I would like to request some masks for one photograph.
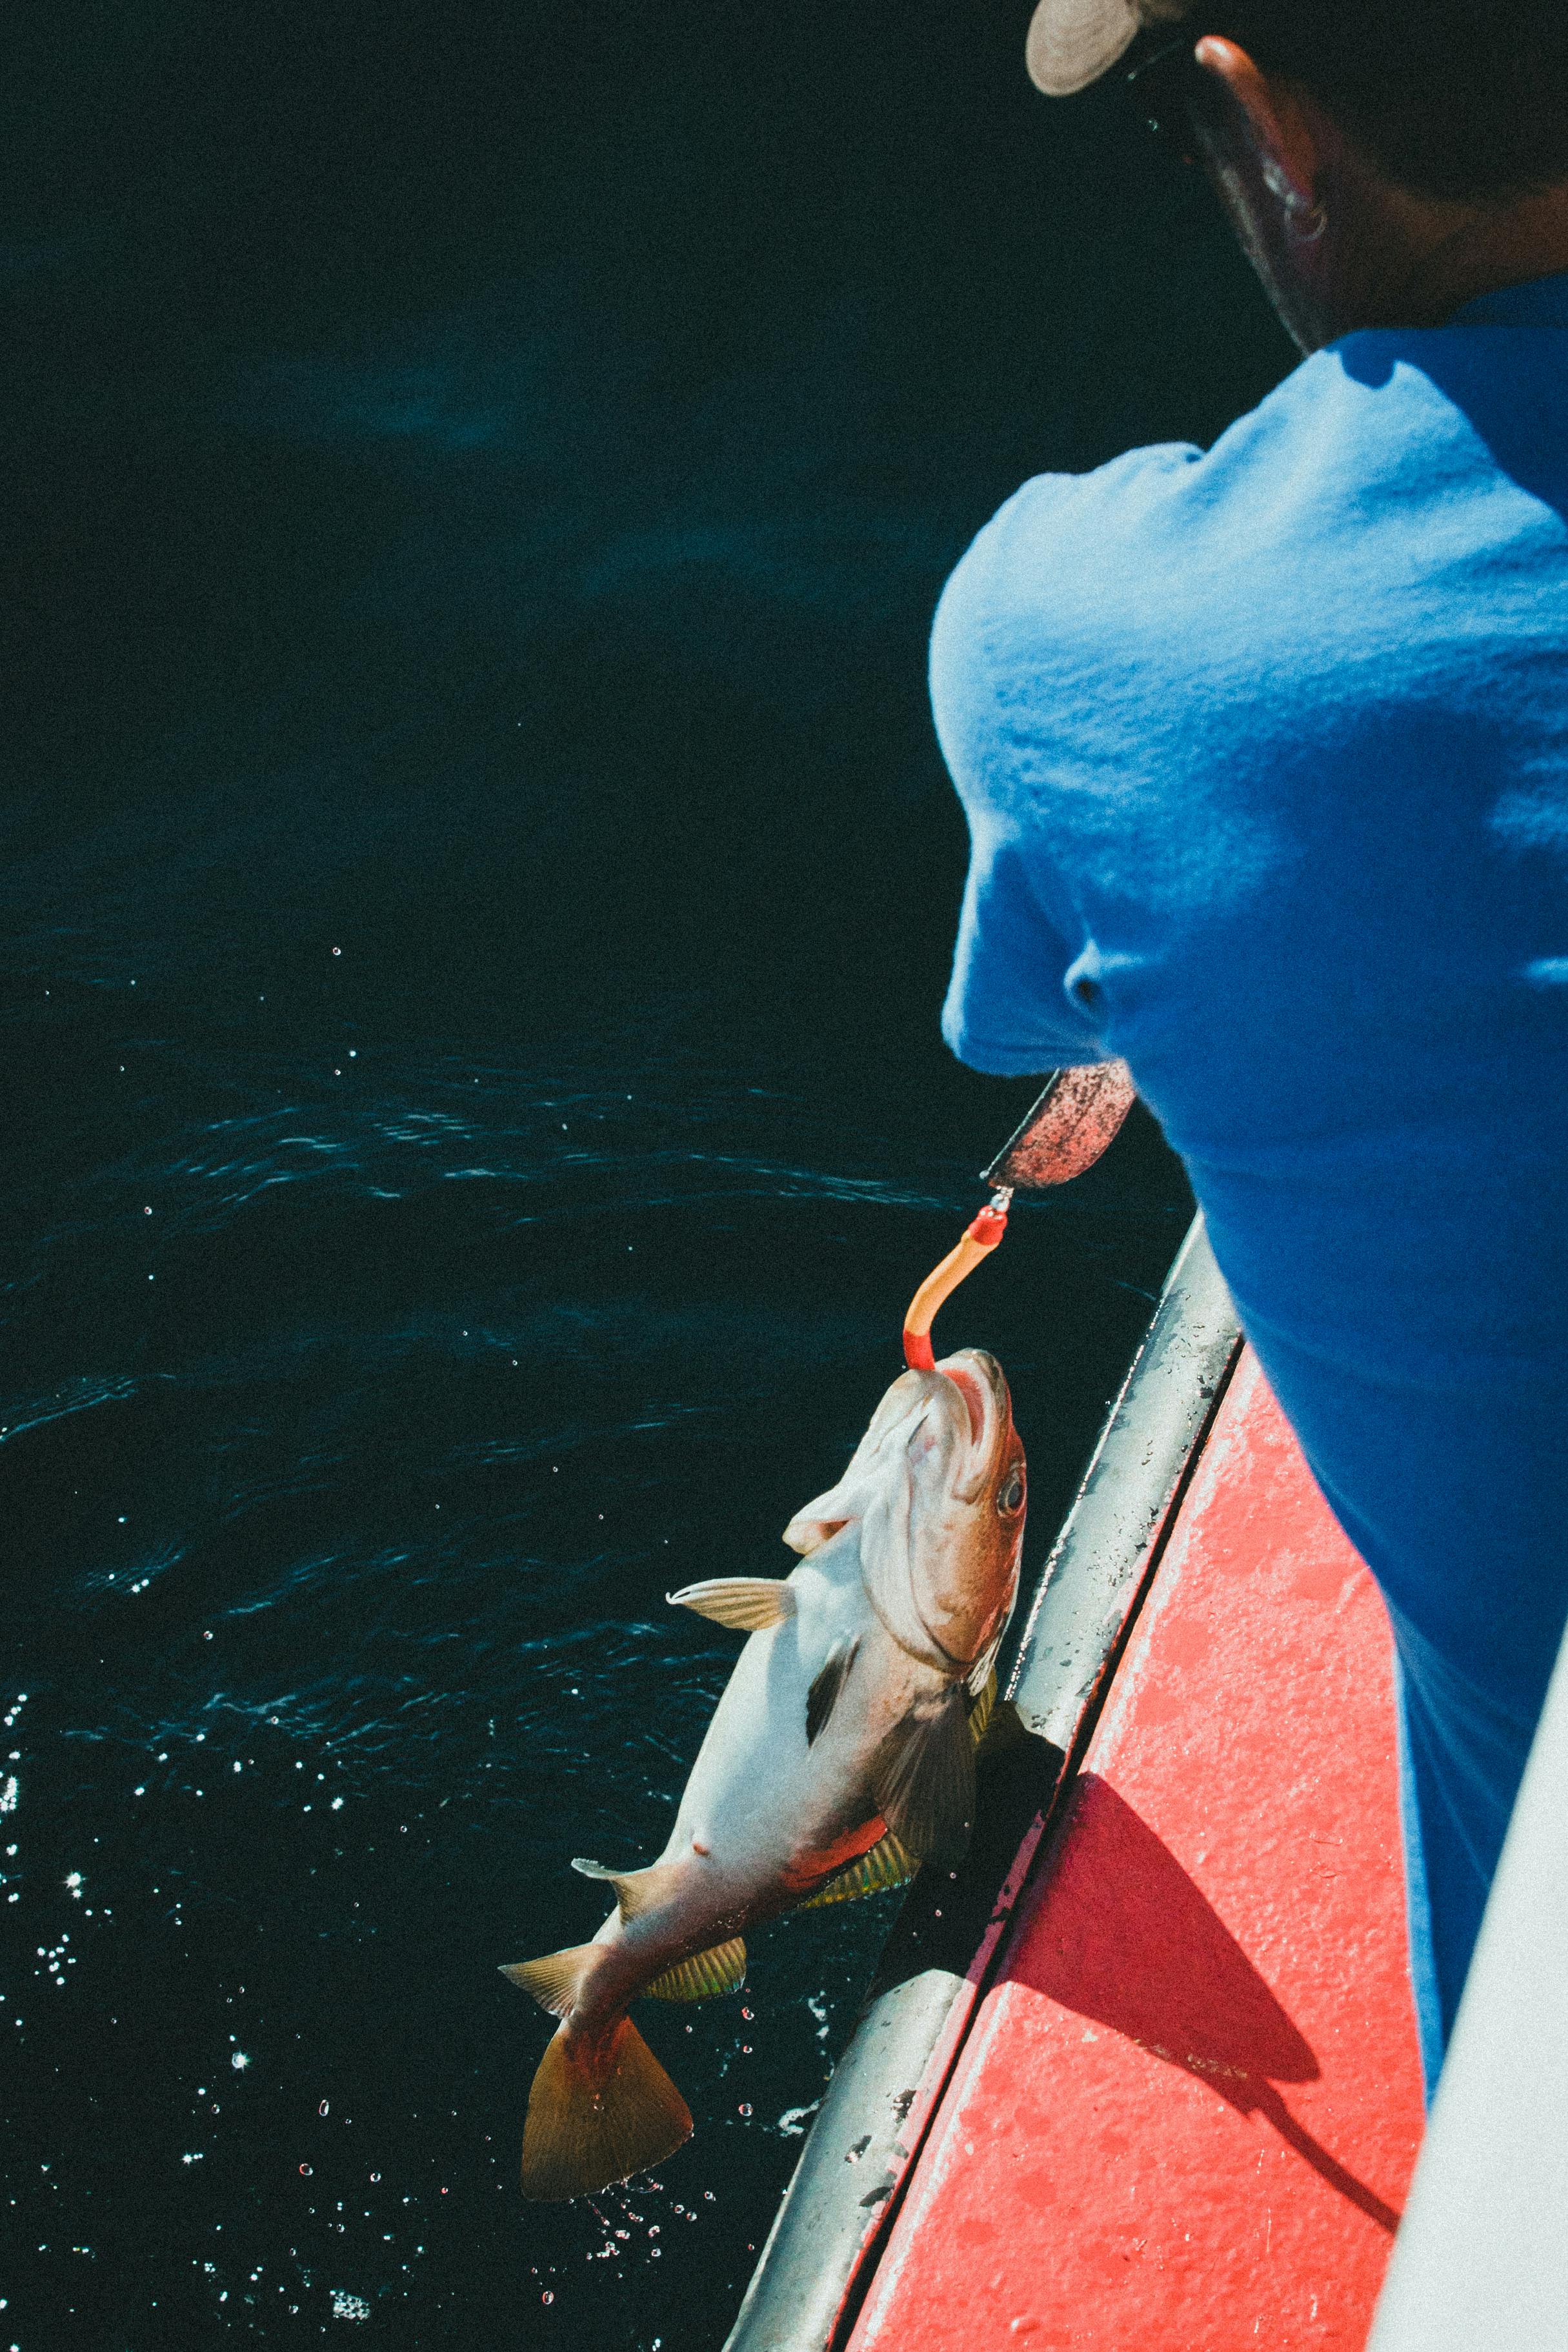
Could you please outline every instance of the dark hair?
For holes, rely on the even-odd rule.
[[[1432,196],[1477,200],[1505,196],[1568,179],[1568,0],[1197,0],[1187,22],[1237,41],[1266,73],[1300,83],[1363,146],[1391,178]]]

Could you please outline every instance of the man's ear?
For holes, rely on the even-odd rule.
[[[1246,119],[1261,163],[1262,175],[1272,194],[1292,213],[1306,213],[1317,203],[1316,184],[1321,159],[1310,125],[1288,89],[1266,77],[1247,52],[1230,39],[1207,34],[1195,45],[1194,57],[1199,66],[1224,85]]]

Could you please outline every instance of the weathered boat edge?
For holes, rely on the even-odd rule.
[[[1090,1463],[1038,1580],[1009,1692],[1014,1736],[985,1772],[975,1848],[962,1872],[920,1876],[895,1923],[862,2015],[833,2077],[753,2273],[724,2352],[828,2352],[849,2326],[1002,1943],[1016,1900],[1039,1861],[1240,1349],[1239,1325],[1199,1218],[1178,1252],[1142,1346],[1109,1412]]]

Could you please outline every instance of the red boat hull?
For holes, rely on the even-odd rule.
[[[1423,2126],[1404,1920],[1389,1630],[1372,1580],[1331,1520],[1251,1355],[1245,1355],[1208,1439],[1093,1739],[1060,1838],[1026,1895],[998,1977],[977,2008],[851,2339],[857,2351],[949,2352],[972,2341],[1180,2352],[1363,2347]]]

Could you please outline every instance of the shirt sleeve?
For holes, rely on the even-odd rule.
[[[1107,1057],[1087,1021],[1076,1018],[1063,984],[1072,957],[1061,937],[1044,915],[1030,887],[1021,847],[995,825],[987,812],[970,811],[971,856],[952,970],[942,1014],[942,1035],[961,1062],[991,1075],[1016,1076],[1097,1062]]]
[[[985,618],[986,534],[983,534],[946,586],[933,626],[931,677],[933,710],[943,755],[967,818],[972,849],[953,965],[942,1016],[942,1035],[962,1062],[989,1074],[1015,1076],[1108,1059],[1089,1015],[1068,992],[1071,969],[1086,941],[1069,940],[1039,896],[1041,845],[1036,832],[1026,850],[1019,817],[1023,814],[1005,721],[992,678]]]

